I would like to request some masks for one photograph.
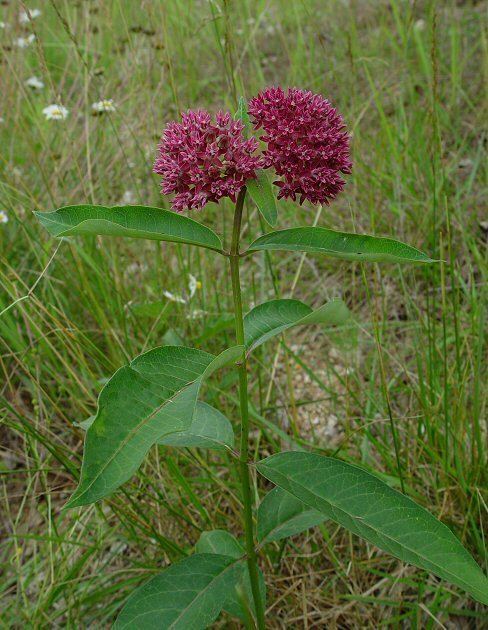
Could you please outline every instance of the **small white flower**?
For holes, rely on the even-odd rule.
[[[5,121],[6,120],[2,117],[0,117],[0,124],[3,124]]]
[[[44,84],[42,80],[35,76],[32,76],[25,81],[26,86],[27,86],[35,90],[40,90],[44,88]]]
[[[45,107],[42,111],[45,116],[47,120],[63,120],[67,118],[69,112],[67,108],[61,105],[57,104],[52,104],[52,105]]]
[[[414,30],[419,31],[419,32],[425,30],[425,26],[426,26],[425,20],[421,19],[418,19],[414,24]]]
[[[96,102],[92,104],[92,111],[95,113],[114,112],[116,108],[114,103],[112,99],[103,99],[103,100]]]
[[[121,202],[124,204],[135,204],[136,202],[136,196],[133,190],[126,190],[123,195]]]
[[[0,22],[0,29],[4,29],[7,28],[7,24],[5,22],[1,21]]]
[[[201,288],[201,282],[196,279],[192,274],[189,274],[189,298],[191,299],[194,295],[195,294],[196,290]]]
[[[9,220],[8,216],[6,212],[2,210],[0,210],[0,224],[6,224]]]
[[[187,315],[186,318],[189,320],[195,319],[199,319],[203,317],[207,314],[206,311],[200,309],[196,309]]]
[[[163,295],[168,299],[171,301],[178,303],[184,304],[187,302],[186,301],[183,297],[175,295],[169,291],[163,290]]]
[[[25,48],[29,46],[36,40],[35,34],[31,33],[26,37],[20,37],[16,39],[16,45],[20,48]]]
[[[19,21],[21,24],[25,24],[41,15],[41,11],[38,9],[31,9],[33,10],[23,11],[19,14]]]

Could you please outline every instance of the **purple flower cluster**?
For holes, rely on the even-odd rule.
[[[249,101],[249,114],[256,129],[262,128],[265,132],[260,139],[268,145],[264,152],[265,160],[265,167],[273,167],[282,180],[274,182],[280,189],[278,197],[290,198],[294,200],[298,197],[301,204],[307,198],[312,204],[328,204],[343,188],[345,183],[340,173],[350,173],[352,165],[349,148],[349,137],[342,118],[333,106],[323,97],[308,91],[292,88],[285,93],[281,88],[270,87]]]
[[[248,179],[256,177],[256,170],[262,166],[263,158],[254,155],[259,145],[258,141],[254,138],[246,140],[242,132],[243,128],[242,122],[233,120],[229,113],[217,113],[215,123],[208,112],[199,110],[182,113],[181,122],[170,122],[164,130],[158,149],[158,155],[154,165],[154,172],[163,176],[162,194],[176,193],[172,203],[173,209],[180,212],[188,208],[200,209],[209,201],[217,202],[224,197],[229,197],[235,202],[238,193]]]

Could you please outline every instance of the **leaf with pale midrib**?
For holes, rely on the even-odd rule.
[[[190,629],[197,630],[206,628],[216,620],[227,598],[233,591],[241,578],[245,563],[227,555],[203,553],[190,556],[171,566],[136,590],[127,600],[114,625],[114,630],[186,630]]]
[[[474,560],[450,530],[426,510],[401,493],[391,488],[376,477],[353,465],[331,458],[304,452],[286,452],[268,457],[257,464],[258,471],[270,481],[294,495],[304,503],[401,560],[422,568],[464,589],[481,602],[488,603],[488,580]]]
[[[299,227],[267,233],[258,238],[248,247],[247,254],[255,251],[270,250],[295,251],[317,253],[332,257],[361,262],[430,263],[435,262],[425,254],[417,249],[394,239],[334,231],[321,227]]]
[[[222,250],[222,244],[218,236],[209,228],[189,218],[174,212],[158,208],[143,206],[118,206],[110,207],[90,205],[76,205],[61,208],[53,212],[35,212],[36,217],[49,232],[52,236],[59,237],[75,235],[103,235],[121,237],[128,237],[191,244],[218,251]]]
[[[267,223],[272,227],[276,225],[278,214],[276,200],[273,192],[272,185],[265,170],[257,170],[255,178],[247,180],[246,184],[248,192],[256,205],[259,211]]]
[[[230,533],[224,530],[211,530],[213,531],[203,532],[195,547],[196,553],[218,553],[238,559],[245,555],[245,549],[237,539]],[[256,616],[251,584],[248,568],[245,566],[242,577],[234,590],[228,597],[223,608],[226,612],[246,622],[248,616],[247,609],[251,609],[253,615]],[[261,594],[262,601],[266,602],[266,587],[262,571],[258,568],[259,589]]]
[[[339,325],[345,323],[350,318],[350,313],[345,303],[339,299],[334,299],[317,309],[315,311],[301,301],[292,299],[279,299],[269,301],[259,305],[250,311],[244,318],[245,344],[248,351],[252,350],[271,338],[295,326],[316,324],[331,325]]]
[[[130,478],[138,468],[151,446],[156,443],[165,435],[179,431],[187,431],[191,425],[202,381],[216,370],[242,356],[243,347],[238,346],[228,349],[217,356],[198,350],[181,346],[162,346],[139,356],[128,365],[120,368],[108,382],[100,394],[97,413],[86,434],[83,462],[79,486],[65,507],[72,507],[88,504],[107,496]]]
[[[199,401],[196,406],[195,413],[190,427],[185,431],[168,434],[159,440],[159,444],[169,446],[178,447],[220,449],[226,448],[231,449],[234,447],[234,434],[232,426],[228,418],[218,410],[206,403]]]
[[[275,487],[265,496],[258,507],[257,520],[257,538],[261,545],[266,543],[283,539],[300,533],[323,522],[326,518],[322,513],[305,504],[293,495],[279,487]]]

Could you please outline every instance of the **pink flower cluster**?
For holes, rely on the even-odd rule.
[[[301,204],[306,199],[315,204],[328,204],[343,188],[345,183],[341,175],[351,172],[349,137],[341,116],[323,96],[292,87],[286,91],[273,87],[265,90],[249,101],[249,114],[256,130],[263,129],[261,141],[267,145],[262,154],[256,154],[260,142],[255,138],[245,139],[243,132],[243,123],[232,119],[231,114],[219,112],[214,122],[209,112],[200,110],[183,113],[181,122],[170,122],[164,130],[153,171],[163,176],[162,194],[176,193],[171,206],[177,211],[202,207],[209,201],[217,202],[225,196],[234,201],[247,180],[256,177],[256,169],[273,167],[280,179],[274,182],[280,189],[278,197],[298,199]]]
[[[342,118],[335,108],[323,97],[308,91],[292,88],[285,92],[280,88],[271,87],[249,101],[249,114],[256,129],[263,128],[264,133],[260,139],[268,144],[265,152],[265,167],[273,167],[282,180],[274,182],[280,189],[278,197],[290,198],[294,200],[298,197],[301,204],[306,199],[315,204],[328,204],[343,188],[345,183],[340,173],[350,173],[352,166],[349,148],[349,137]]]
[[[163,176],[162,194],[176,193],[172,203],[173,209],[180,212],[187,208],[201,209],[208,201],[218,202],[222,197],[229,197],[235,202],[238,193],[248,179],[255,177],[256,171],[262,164],[262,157],[254,156],[259,144],[255,138],[245,139],[242,132],[243,126],[242,122],[233,120],[229,113],[217,113],[215,123],[208,112],[199,110],[183,113],[181,123],[171,121],[165,129],[160,143],[158,155],[154,165],[154,172]]]

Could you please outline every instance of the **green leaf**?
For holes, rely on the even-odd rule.
[[[225,415],[210,405],[199,400],[196,405],[195,412],[192,422],[188,430],[179,432],[171,433],[164,436],[159,440],[159,444],[163,445],[181,447],[194,447],[214,449],[233,448],[235,439],[232,425]],[[87,432],[94,421],[96,416],[94,415],[79,423],[74,424]]]
[[[229,420],[218,410],[206,403],[198,401],[197,403],[195,413],[190,427],[185,431],[168,434],[159,440],[159,444],[178,447],[194,447],[214,449],[234,448],[234,434],[232,426]]]
[[[131,477],[138,468],[151,446],[170,433],[188,430],[191,426],[201,385],[214,371],[242,356],[243,349],[240,345],[229,349],[217,356],[198,350],[181,346],[162,346],[138,356],[130,364],[119,369],[104,387],[99,396],[97,414],[86,434],[83,461],[79,486],[65,507],[73,507],[92,503],[111,493]]]
[[[131,595],[119,615],[114,625],[115,630],[135,629],[140,630],[189,630],[197,630],[206,628],[214,622],[220,613],[227,598],[241,578],[245,562],[224,555],[203,553],[190,556],[168,568],[160,574],[150,580]]]
[[[293,536],[321,523],[326,519],[323,513],[308,506],[291,494],[279,487],[274,487],[264,498],[258,507],[257,520],[257,540],[262,544]]]
[[[222,554],[237,559],[245,555],[245,549],[237,539],[231,534],[224,530],[214,530],[207,532],[203,532],[195,548],[197,553],[211,553]],[[256,616],[255,609],[249,572],[246,565],[243,575],[233,591],[228,597],[225,603],[224,608],[228,613],[244,621],[249,617],[249,609],[253,615]],[[266,588],[263,574],[258,567],[259,585],[262,601],[265,602],[266,596]]]
[[[238,108],[234,116],[235,120],[240,120],[244,125],[244,132],[245,137],[249,137],[251,129],[251,122],[248,114],[246,101],[241,95],[238,100]]]
[[[332,300],[314,311],[308,306],[300,301],[292,299],[279,299],[266,302],[252,309],[244,318],[245,343],[246,349],[250,351],[271,338],[294,326],[310,324],[340,325],[344,323],[350,316],[350,312],[344,302],[339,299]]]
[[[322,227],[300,227],[272,232],[261,236],[252,243],[247,251],[249,253],[256,251],[269,250],[299,251],[323,254],[327,256],[354,261],[411,263],[428,263],[435,262],[422,252],[410,246],[393,239],[333,231]]]
[[[474,560],[450,530],[426,510],[401,493],[391,488],[376,477],[355,466],[339,460],[304,452],[285,452],[266,458],[257,464],[258,471],[269,480],[292,494],[307,505],[361,537],[398,558],[428,571],[464,589],[479,601],[488,604],[488,580]]]
[[[272,227],[276,225],[278,216],[277,211],[277,206],[271,183],[267,173],[265,170],[258,170],[256,173],[256,178],[247,180],[246,183],[247,189],[250,195],[264,219]]]
[[[209,553],[220,554],[237,559],[243,557],[245,554],[245,549],[237,539],[230,533],[224,530],[210,530],[212,531],[203,532],[195,546],[195,551],[198,553]]]
[[[218,251],[222,250],[222,244],[218,236],[209,228],[193,220],[175,212],[164,210],[159,208],[140,206],[120,206],[110,207],[90,205],[76,205],[61,208],[53,212],[34,212],[36,216],[49,233],[56,237],[61,237],[73,235],[101,235],[129,237],[191,244]]]

